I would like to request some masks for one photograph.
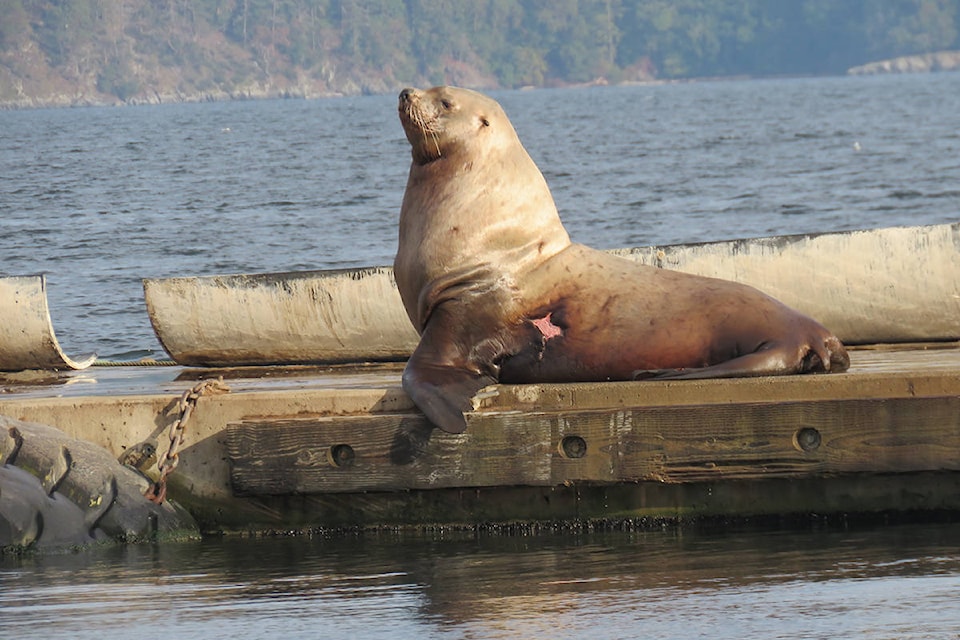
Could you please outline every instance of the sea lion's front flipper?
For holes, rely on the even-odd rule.
[[[461,433],[467,428],[464,412],[472,409],[471,398],[480,389],[496,382],[493,377],[474,373],[470,371],[450,366],[428,364],[411,358],[404,371],[402,379],[403,388],[418,407],[434,425],[449,433]]]
[[[421,341],[407,363],[402,376],[403,389],[434,425],[449,433],[461,433],[467,428],[463,413],[472,409],[471,398],[478,391],[484,387],[497,382],[493,355],[488,359],[480,354],[485,350],[475,348],[472,338],[459,335],[456,327],[463,325],[462,318],[455,323],[450,323],[441,311],[434,314],[421,337]]]

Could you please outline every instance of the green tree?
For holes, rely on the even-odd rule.
[[[93,0],[53,0],[44,4],[40,12],[40,23],[38,31],[39,43],[55,65],[63,65],[72,64],[77,66],[85,48],[89,48],[92,44],[90,35],[94,33],[95,19],[95,9]]]
[[[952,47],[957,42],[957,25],[958,3],[954,0],[890,0],[886,2],[867,2],[865,21],[870,39],[870,50],[885,57],[931,52]]]
[[[0,0],[0,77],[12,79],[19,91],[48,68],[50,76],[78,84],[94,82],[100,91],[130,98],[141,89],[190,93],[217,87],[227,90],[249,86],[252,80],[274,87],[306,78],[334,90],[377,90],[407,82],[446,82],[485,73],[504,86],[544,85],[620,78],[627,69],[636,77],[657,76],[671,78],[724,75],[839,73],[870,60],[960,47],[960,0],[552,0]]]
[[[0,20],[0,51],[13,49],[29,39],[31,34],[30,17],[20,0],[0,0],[0,14],[4,16]]]

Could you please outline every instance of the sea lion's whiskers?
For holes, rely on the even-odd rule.
[[[422,114],[418,112],[408,112],[412,120],[423,135],[424,141],[428,138],[434,142],[434,146],[436,150],[436,155],[438,158],[442,155],[439,142],[439,136],[435,128],[428,125],[426,120]]]

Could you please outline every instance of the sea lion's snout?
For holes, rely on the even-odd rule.
[[[413,158],[416,164],[422,165],[441,157],[440,127],[436,105],[427,93],[414,88],[407,87],[401,91],[398,98],[398,114],[408,140],[412,147]]]
[[[403,109],[409,105],[413,102],[417,94],[419,93],[417,89],[409,87],[402,89],[399,95],[399,108]]]
[[[422,92],[414,88],[403,88],[399,95],[398,102],[398,111],[402,120],[416,122],[419,128],[423,128],[424,114],[421,113],[423,109]]]

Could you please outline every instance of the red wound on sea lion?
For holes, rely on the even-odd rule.
[[[531,321],[542,334],[545,342],[549,339],[563,335],[562,329],[558,326],[552,323],[551,319],[552,311],[542,318],[531,320]]]

